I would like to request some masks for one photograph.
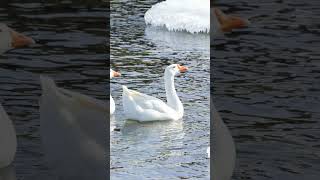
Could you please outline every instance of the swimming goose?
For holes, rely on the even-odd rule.
[[[6,167],[10,165],[14,159],[16,151],[17,146],[17,142],[16,133],[12,122],[3,108],[0,103],[0,168],[2,168]],[[3,23],[0,23],[0,54],[10,49],[25,46],[34,43],[34,41],[30,38],[23,35],[13,30]]]
[[[7,26],[6,24],[2,23],[0,23],[0,54],[5,52],[11,49],[16,48],[22,47],[33,44],[35,43],[33,39],[15,31]]]
[[[214,141],[213,150],[213,162],[212,160],[213,175],[212,179],[215,180],[230,180],[232,176],[235,165],[236,155],[236,153],[234,141],[227,127],[222,120],[214,106],[215,105],[212,105],[212,109],[211,116],[213,120],[213,124],[214,136],[213,143]],[[209,151],[209,155],[210,157],[210,153]],[[210,152],[210,147],[209,150]]]
[[[115,109],[115,104],[114,100],[111,95],[111,92],[110,95],[110,115],[112,115],[114,113]],[[110,80],[114,77],[118,77],[122,75],[118,72],[114,71],[111,69],[110,70]]]
[[[234,16],[226,15],[220,10],[214,7],[212,13],[213,17],[210,21],[210,0],[183,0],[185,1],[177,0],[167,0],[158,3],[152,6],[145,14],[144,18],[147,25],[157,26],[166,28],[170,31],[186,31],[192,33],[210,33],[210,22],[214,32],[217,30],[224,32],[228,32],[233,29],[240,28],[244,27],[248,25],[248,21],[244,19]]]
[[[164,76],[166,96],[167,98],[167,103],[166,103],[159,99],[133,90],[129,90],[126,86],[123,86],[123,103],[124,113],[127,119],[136,120],[142,122],[148,121],[171,120],[177,120],[183,117],[184,110],[183,105],[180,100],[176,93],[174,82],[174,76],[181,72],[186,72],[188,68],[177,64],[174,64],[169,66],[165,69]]]
[[[104,179],[106,174],[105,164],[106,156],[106,147],[107,128],[109,128],[108,117],[108,105],[104,102],[81,94],[57,87],[54,81],[47,77],[41,76],[42,94],[40,104],[40,133],[43,147],[46,159],[52,171],[64,179],[75,179],[79,180],[96,179]]]
[[[15,130],[14,126],[12,122],[3,108],[0,103],[0,169],[6,167],[10,165],[14,159],[16,151],[17,146],[17,142]]]

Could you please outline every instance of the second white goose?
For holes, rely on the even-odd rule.
[[[127,119],[136,120],[142,122],[148,121],[171,120],[177,120],[182,118],[184,113],[183,105],[178,97],[175,89],[174,80],[175,75],[181,72],[186,72],[188,68],[177,64],[169,65],[165,70],[164,75],[166,96],[167,98],[167,103],[166,103],[159,99],[133,90],[129,90],[126,86],[123,86],[123,103],[124,113]]]
[[[110,115],[112,115],[115,111],[115,104],[114,100],[111,95],[111,92],[110,94]],[[113,77],[117,77],[121,75],[119,72],[113,71],[111,68],[110,70],[110,81]]]

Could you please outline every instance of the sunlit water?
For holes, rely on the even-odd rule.
[[[320,2],[316,0],[307,1],[295,0],[290,0],[263,2],[258,2],[247,0],[236,1],[230,0],[216,4],[227,12],[250,18],[251,24],[249,28],[236,31],[215,39],[212,54],[215,83],[214,84],[214,96],[216,108],[221,111],[221,115],[229,126],[236,141],[237,153],[237,164],[233,179],[240,179],[265,180],[269,179],[296,180],[306,179],[311,180],[319,180],[320,166],[319,160],[320,154],[320,135],[319,82],[320,56],[319,51],[320,35],[319,26]]]
[[[38,101],[41,93],[39,83],[39,75],[42,74],[52,77],[56,80],[59,86],[100,99],[105,100],[106,98],[107,69],[105,66],[107,56],[108,56],[105,45],[107,10],[101,6],[98,8],[93,8],[87,5],[78,4],[72,5],[67,1],[63,3],[56,1],[52,1],[44,3],[39,3],[35,0],[31,3],[11,3],[7,6],[1,2],[0,13],[0,21],[6,23],[10,26],[18,31],[30,36],[37,41],[37,45],[27,48],[12,50],[0,56],[0,101],[13,121],[16,128],[18,139],[18,148],[14,165],[18,180],[30,176],[39,177],[38,173],[45,174],[48,172],[43,156],[40,143],[39,126],[39,110]]]
[[[209,75],[210,71],[209,64],[209,49],[210,39],[207,34],[194,35],[183,32],[177,33],[164,30],[166,29],[146,27],[143,16],[149,7],[158,1],[111,1],[111,68],[121,71],[122,77],[112,79],[111,88],[111,93],[116,103],[116,112],[110,123],[116,127],[116,131],[111,132],[111,179],[179,179],[183,178],[192,179],[209,179],[209,160],[205,151],[209,145],[210,118],[209,113]],[[189,71],[175,78],[176,89],[185,109],[185,114],[182,120],[162,122],[141,123],[124,120],[121,97],[122,91],[121,85],[126,85],[130,88],[165,100],[163,74],[165,67],[174,63],[179,63],[189,67]]]

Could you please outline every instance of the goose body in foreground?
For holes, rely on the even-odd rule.
[[[115,102],[111,95],[111,92],[110,95],[110,115],[112,115],[115,111]],[[110,79],[114,78],[112,77],[117,77],[121,75],[121,74],[117,72],[112,70],[111,68],[110,70]]]
[[[106,174],[105,164],[106,154],[106,147],[105,138],[107,134],[105,129],[109,128],[108,120],[108,105],[104,102],[81,94],[57,87],[53,80],[47,77],[41,77],[42,94],[40,104],[40,131],[42,143],[46,159],[52,172],[62,178],[71,180],[104,179]]]
[[[10,165],[14,159],[16,151],[17,145],[16,133],[12,122],[3,108],[1,104],[0,105],[0,169],[6,167]]]
[[[214,106],[213,104],[212,106],[212,110],[211,114],[213,118],[213,124],[214,136],[213,143],[214,141],[213,150],[213,159],[212,164],[214,173],[212,179],[215,180],[230,180],[232,176],[235,165],[236,155],[236,151],[234,141],[227,127],[222,120]],[[210,156],[210,152],[209,153],[208,155]],[[209,150],[210,151],[210,147]]]
[[[2,23],[0,23],[0,54],[5,52],[11,49],[16,48],[23,47],[35,43],[33,39],[15,31],[7,26],[6,24]]]
[[[164,74],[166,95],[167,99],[167,103],[166,103],[159,99],[133,90],[128,89],[126,86],[123,86],[123,103],[124,113],[127,119],[136,120],[141,122],[150,121],[173,120],[177,120],[183,117],[184,110],[183,105],[177,95],[174,84],[174,76],[181,72],[187,71],[187,67],[178,65],[179,64],[174,64],[167,67]]]

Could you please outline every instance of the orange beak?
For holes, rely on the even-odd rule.
[[[221,24],[221,30],[224,32],[229,32],[233,30],[233,29],[237,29],[247,27],[249,25],[249,21],[246,19],[234,16],[227,15],[223,13],[220,9],[215,8],[214,11],[220,24]]]
[[[177,65],[178,68],[181,73],[183,73],[187,71],[189,69],[185,66]]]
[[[12,47],[16,48],[28,46],[28,45],[35,44],[35,41],[31,38],[26,36],[11,29],[10,28],[10,32],[12,39]]]
[[[118,72],[114,71],[111,73],[113,73],[113,77],[118,77],[122,75]]]

